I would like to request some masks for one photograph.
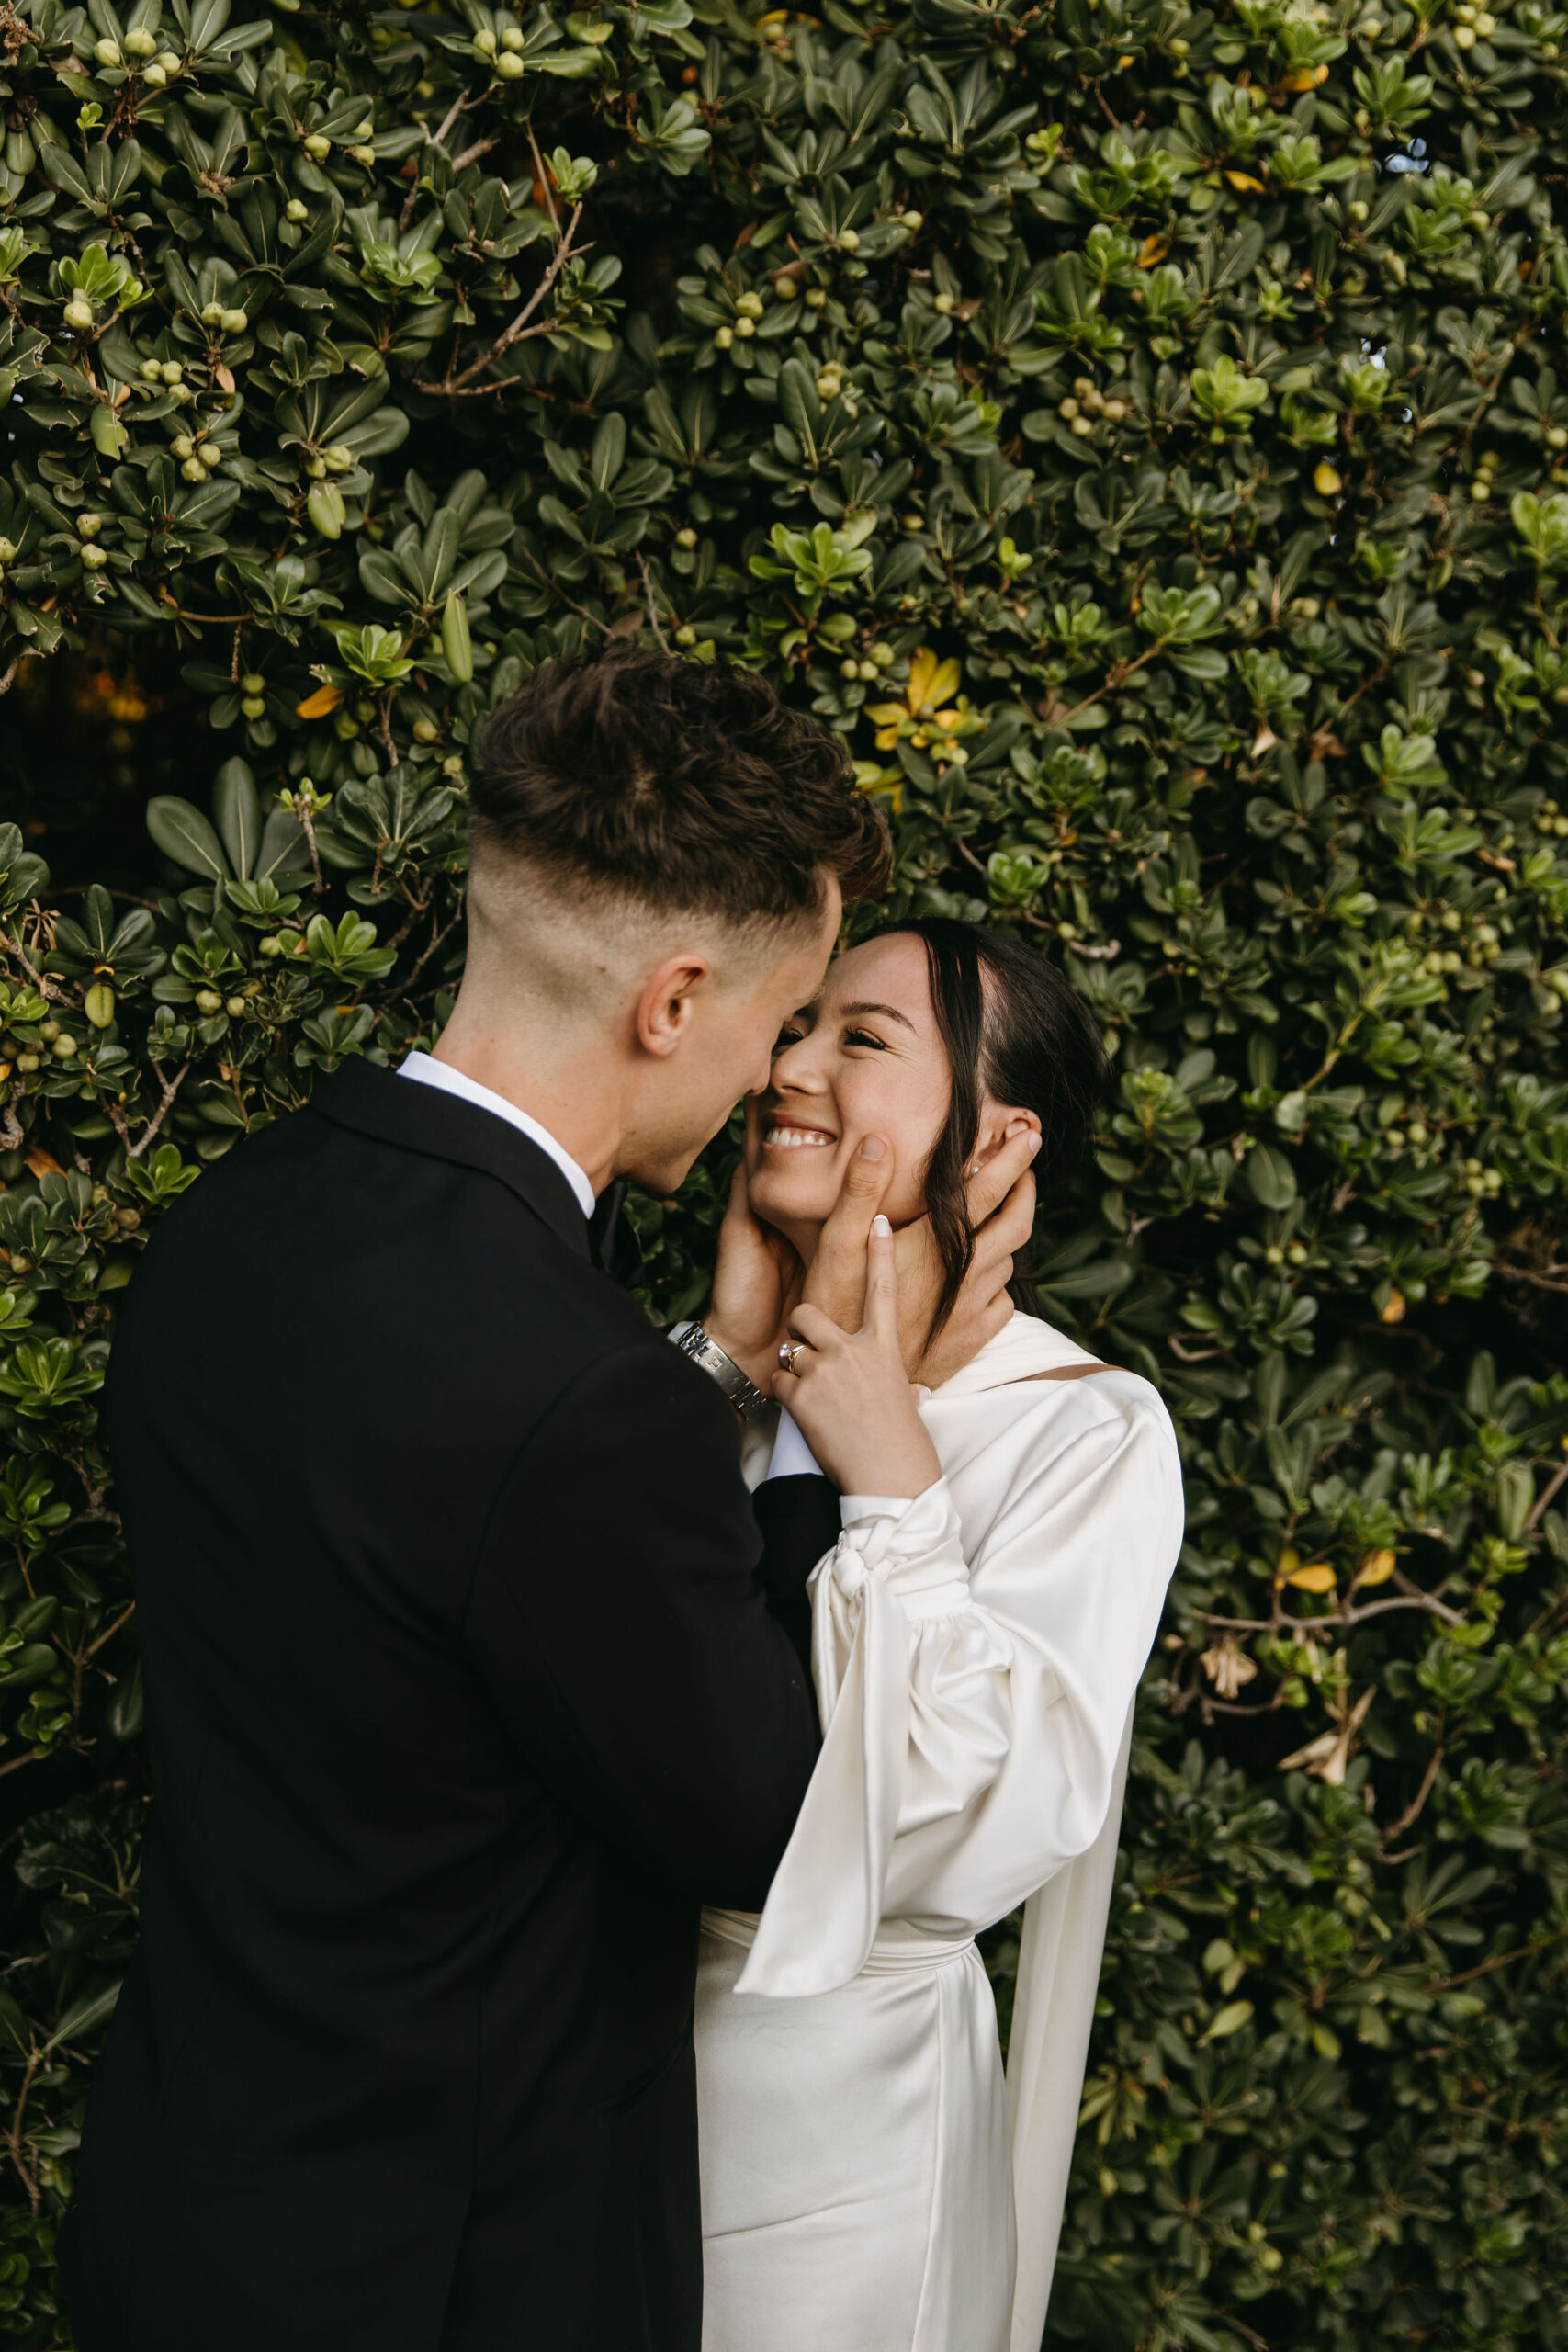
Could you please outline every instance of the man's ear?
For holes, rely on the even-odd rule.
[[[982,1110],[978,1140],[966,1172],[977,1173],[1012,1136],[1027,1130],[1039,1136],[1043,1131],[1041,1120],[1035,1113],[987,1101]]]
[[[695,950],[683,950],[666,957],[647,978],[634,1007],[635,1034],[639,1049],[656,1058],[665,1058],[673,1053],[689,1025],[694,995],[711,978],[710,960]]]

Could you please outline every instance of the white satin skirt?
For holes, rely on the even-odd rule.
[[[748,1915],[705,1911],[695,2007],[705,2269],[704,2352],[1007,2352],[1015,2258],[1013,2198],[993,1995],[973,1940],[943,1944],[887,1922],[861,1975],[833,1992],[795,1999],[734,1993],[757,1922]]]

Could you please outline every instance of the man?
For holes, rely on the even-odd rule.
[[[472,786],[469,963],[439,1052],[394,1072],[356,1062],[200,1183],[161,1228],[130,1300],[110,1376],[110,1426],[141,1621],[156,1811],[144,1880],[143,1934],[94,2088],[65,2257],[71,2318],[85,2352],[697,2352],[701,2285],[691,2027],[698,1902],[760,1907],[813,1766],[818,1732],[807,1675],[786,1630],[838,1516],[824,1480],[787,1479],[754,1510],[738,1473],[737,1415],[750,1384],[699,1329],[674,1348],[599,1268],[594,1200],[625,1177],[669,1192],[743,1092],[763,1084],[779,1024],[818,986],[845,900],[886,879],[884,830],[850,785],[841,746],[745,673],[641,657],[547,665],[484,730]],[[214,1358],[208,1318],[216,1295],[241,1310],[243,1353]]]

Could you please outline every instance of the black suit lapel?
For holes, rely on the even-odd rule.
[[[587,1223],[570,1183],[550,1157],[503,1118],[428,1083],[399,1077],[393,1070],[360,1058],[345,1062],[312,1096],[309,1107],[340,1125],[412,1151],[482,1170],[503,1183],[574,1252],[586,1259],[591,1256]]]

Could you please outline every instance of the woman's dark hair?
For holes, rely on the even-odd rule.
[[[934,1338],[951,1313],[973,1258],[973,1237],[966,1212],[965,1173],[977,1142],[984,1098],[1037,1114],[1043,1136],[1034,1169],[1043,1191],[1060,1192],[1070,1182],[1088,1147],[1109,1070],[1097,1026],[1081,999],[1044,956],[1008,933],[945,918],[914,918],[880,926],[870,937],[913,935],[925,945],[934,1017],[951,1066],[949,1113],[924,1172],[927,1209],[944,1269],[944,1282],[927,1340]],[[1027,1275],[1010,1285],[1016,1302],[1030,1312],[1039,1308]]]

